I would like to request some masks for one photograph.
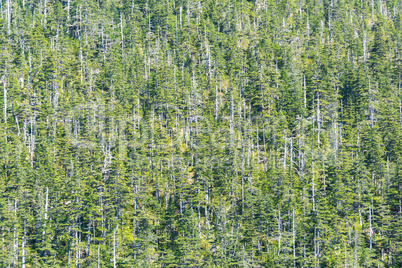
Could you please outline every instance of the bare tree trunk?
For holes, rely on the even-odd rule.
[[[182,13],[183,5],[182,0],[180,2],[180,27],[182,27]]]
[[[6,143],[7,141],[7,73],[7,69],[5,72],[3,84],[4,92],[4,129],[5,133],[4,134]]]
[[[317,244],[316,239],[317,241],[316,229],[318,228],[314,227],[314,266],[317,267]]]
[[[292,212],[293,220],[293,254],[294,268],[296,268],[296,251],[295,238],[296,234],[295,227],[295,211],[293,206],[293,214]]]
[[[47,220],[48,204],[48,187],[46,187],[46,191],[45,202],[45,212],[44,216],[45,220]]]
[[[387,176],[386,180],[387,179],[386,183],[387,191],[387,204],[389,201],[389,183],[390,185],[389,180],[389,155],[387,158]]]
[[[266,235],[266,240],[267,254],[269,257],[269,239],[268,241],[269,235],[269,221],[267,216],[267,220]]]
[[[26,235],[26,221],[24,224],[24,231],[22,239],[22,266],[20,267],[25,268],[25,253],[26,255],[25,249],[26,237],[25,239]]]
[[[313,200],[312,208],[314,212],[315,210],[315,186],[314,177],[315,179],[314,170],[314,163],[312,163],[312,202]]]
[[[117,224],[115,231],[114,229],[113,238],[113,268],[116,268],[116,237],[115,239],[116,230],[118,227],[118,226]]]
[[[369,222],[370,226],[369,235],[370,239],[369,237],[369,249],[372,250],[372,232],[373,234],[372,227],[372,210],[370,206],[369,209]]]
[[[11,7],[12,9],[11,4],[11,0],[7,0],[7,21],[8,29],[7,27],[8,31],[8,36],[10,36],[11,32]]]
[[[281,224],[281,213],[279,203],[278,206],[278,253],[277,251],[278,257],[281,250],[281,227],[282,229]]]
[[[71,245],[71,240],[69,236],[70,236],[70,233],[71,227],[69,227],[68,234],[68,268],[70,268],[70,259],[71,253],[70,255]]]
[[[307,103],[306,88],[306,82],[305,75],[303,76],[304,80],[304,108],[307,109]]]
[[[70,0],[67,0],[67,22],[71,21],[70,20]],[[68,27],[66,27],[67,29],[68,32]]]
[[[120,12],[120,27],[121,41],[122,57],[124,56],[124,42],[123,27],[123,15],[121,9]],[[122,9],[122,6],[121,7]]]
[[[97,255],[98,253],[97,262],[97,267],[100,268],[100,245],[98,241],[98,250]]]

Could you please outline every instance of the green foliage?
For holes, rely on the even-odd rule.
[[[365,267],[400,267],[402,262],[401,153],[402,114],[401,7],[399,1],[322,1],[222,0],[20,1],[3,0],[1,4],[0,35],[0,164],[0,267]]]

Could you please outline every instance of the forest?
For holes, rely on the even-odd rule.
[[[0,0],[0,267],[26,268],[33,267],[110,267],[402,267],[402,0]]]

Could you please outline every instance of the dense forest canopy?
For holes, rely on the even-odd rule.
[[[1,0],[0,39],[0,267],[378,267],[402,267],[402,60],[402,0],[52,0]]]

